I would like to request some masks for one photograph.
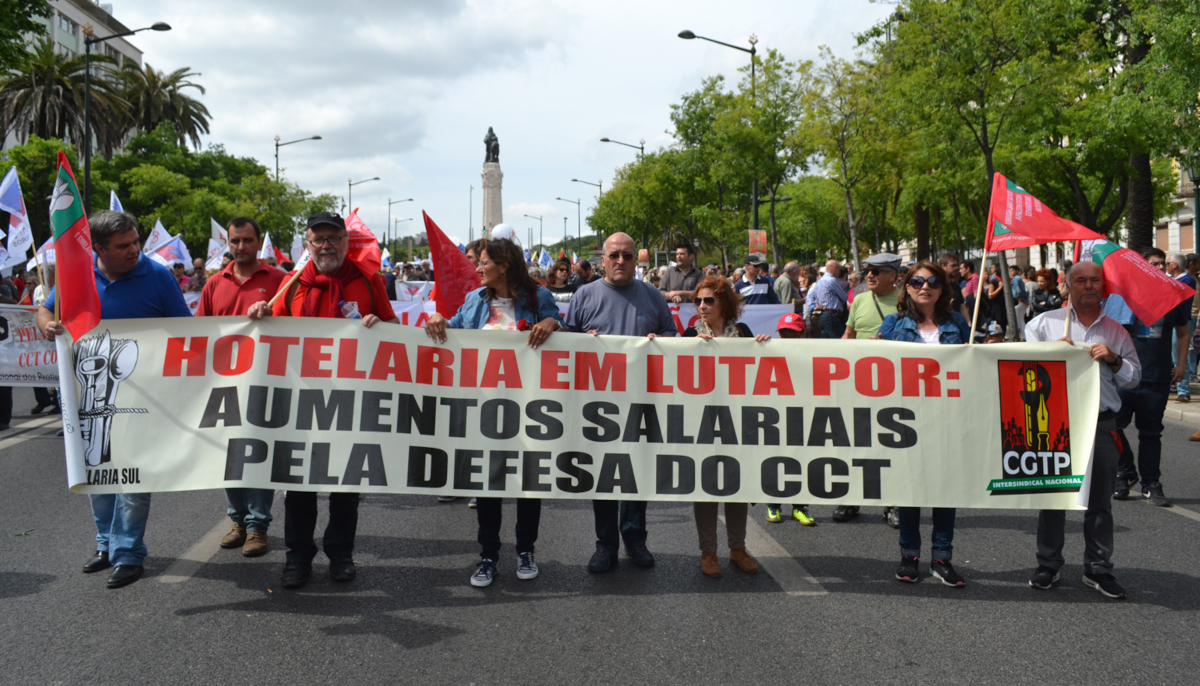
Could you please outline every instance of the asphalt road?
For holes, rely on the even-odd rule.
[[[720,581],[701,576],[690,506],[651,504],[649,545],[659,564],[647,571],[624,561],[616,573],[592,577],[585,568],[594,544],[590,504],[546,500],[537,552],[541,575],[533,581],[517,581],[511,544],[514,509],[506,505],[500,577],[489,589],[473,589],[467,582],[477,556],[474,515],[464,501],[438,505],[431,497],[371,496],[362,503],[358,541],[359,578],[348,586],[329,582],[324,557],[319,555],[313,581],[301,591],[282,591],[282,503],[278,498],[269,554],[251,561],[212,542],[229,527],[220,491],[156,494],[151,507],[146,578],[123,590],[106,590],[104,573],[84,576],[79,569],[92,550],[94,533],[87,498],[66,491],[61,443],[52,426],[23,415],[34,404],[29,390],[17,389],[14,429],[0,435],[0,464],[6,474],[0,511],[0,684],[274,684],[841,683],[1197,683],[1200,666],[1200,445],[1185,440],[1197,427],[1171,422],[1164,437],[1163,481],[1177,508],[1161,509],[1139,501],[1116,503],[1116,575],[1130,593],[1127,601],[1110,601],[1081,584],[1082,515],[1070,514],[1063,584],[1049,593],[1025,585],[1034,563],[1036,514],[1022,511],[959,511],[955,547],[955,564],[968,580],[966,589],[950,589],[929,578],[913,586],[892,579],[898,558],[897,533],[883,524],[875,507],[851,524],[832,524],[829,507],[815,507],[819,527],[766,523],[764,506],[753,507],[750,548],[769,571],[749,578],[727,564]]]

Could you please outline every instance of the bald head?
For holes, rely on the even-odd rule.
[[[830,274],[836,278],[840,277],[840,264],[836,259],[831,259],[826,262],[825,269],[826,273]]]
[[[632,238],[627,233],[617,232],[608,237],[604,244],[603,264],[605,268],[604,278],[611,284],[621,286],[632,282],[635,276],[636,254],[636,246]]]
[[[1099,313],[1100,303],[1104,296],[1104,274],[1100,265],[1089,260],[1073,265],[1067,273],[1067,281],[1070,301],[1073,307],[1083,316],[1095,316]]]

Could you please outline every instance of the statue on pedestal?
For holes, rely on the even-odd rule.
[[[484,140],[486,150],[485,159],[485,164],[491,162],[498,163],[499,151],[499,147],[498,138],[490,126]]]

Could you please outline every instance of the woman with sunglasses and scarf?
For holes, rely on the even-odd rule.
[[[953,311],[946,273],[939,265],[923,260],[910,271],[898,300],[898,313],[886,316],[879,331],[879,339],[928,344],[964,344],[969,341],[970,325],[962,315]],[[931,535],[932,555],[930,573],[948,586],[963,588],[965,581],[954,569],[951,563],[952,545],[956,512],[955,508],[932,508],[933,530]],[[902,506],[899,510],[899,537],[902,559],[895,575],[898,580],[914,583],[919,581],[918,560],[921,547],[920,530],[920,508]]]
[[[508,239],[489,240],[481,250],[476,268],[482,287],[468,294],[458,312],[448,321],[435,312],[424,327],[428,336],[439,343],[445,343],[447,328],[511,331],[529,331],[528,346],[537,348],[559,329],[558,309],[553,296],[546,288],[538,285],[527,269],[521,249]],[[477,539],[481,547],[481,559],[470,581],[472,586],[485,587],[491,584],[496,573],[500,548],[501,498],[476,498],[478,529]],[[517,503],[516,540],[517,559],[517,578],[525,580],[535,578],[539,572],[534,559],[534,545],[538,536],[542,500],[531,498],[518,498]]]
[[[743,309],[743,301],[726,279],[718,277],[706,277],[697,286],[693,301],[700,317],[695,325],[684,332],[684,337],[696,337],[708,342],[715,338],[752,338],[760,343],[771,339],[769,334],[754,335],[746,324],[737,321]],[[719,503],[715,502],[694,503],[694,514],[701,552],[701,570],[708,577],[719,578],[722,572],[717,556],[717,524]],[[759,566],[745,548],[748,503],[726,503],[725,504],[726,525],[731,562],[746,574],[756,574]]]

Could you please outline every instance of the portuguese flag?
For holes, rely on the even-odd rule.
[[[56,309],[60,310],[62,323],[76,341],[99,323],[101,316],[100,305],[94,277],[94,257],[88,224],[80,192],[65,154],[59,150],[58,155],[59,168],[50,204],[50,221],[56,249],[57,279],[55,298]]]
[[[1077,223],[1062,218],[1026,191],[999,173],[995,173],[993,183],[984,251],[992,252],[1062,241],[1098,240],[1104,237]]]
[[[1155,323],[1181,302],[1195,296],[1195,290],[1154,267],[1138,253],[1103,239],[1083,242],[1077,254],[1077,261],[1090,260],[1101,265],[1104,273],[1106,294],[1119,294],[1139,319],[1148,326]]]

